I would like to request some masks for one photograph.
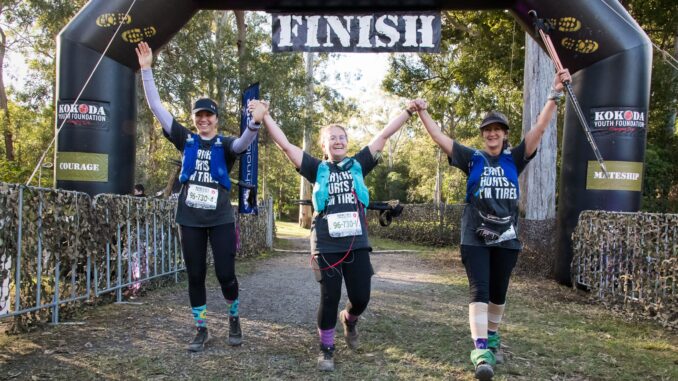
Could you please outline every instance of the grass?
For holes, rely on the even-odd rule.
[[[369,239],[374,250],[386,251],[391,250],[404,250],[421,251],[430,254],[431,252],[444,253],[449,253],[449,249],[433,249],[429,247],[406,242],[402,242],[371,236]],[[289,238],[303,238],[308,239],[310,235],[310,230],[302,228],[295,222],[276,221],[276,234],[279,241],[276,241],[276,247],[281,248],[286,248],[290,245],[285,240]]]
[[[308,238],[310,234],[310,230],[301,227],[296,223],[292,222],[276,221],[276,235],[280,238]]]

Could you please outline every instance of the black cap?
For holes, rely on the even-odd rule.
[[[200,111],[208,111],[218,116],[218,111],[217,104],[212,100],[208,98],[201,98],[196,101],[193,106],[192,113],[194,114]]]
[[[491,111],[486,114],[479,127],[480,129],[494,123],[502,124],[508,131],[509,127],[508,120],[504,114],[497,111]]]

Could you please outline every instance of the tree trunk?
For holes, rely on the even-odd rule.
[[[151,174],[155,174],[157,171],[157,164],[155,159],[158,148],[158,136],[154,128],[155,127],[152,120],[148,126],[148,137],[149,139],[147,156],[148,154],[148,169],[147,173],[145,177],[147,184],[150,177],[151,179]],[[148,187],[148,184],[144,185]]]
[[[175,183],[179,176],[181,169],[181,168],[180,164],[175,167],[175,168],[171,169],[170,175],[169,175],[167,183],[163,193],[164,198],[168,198],[172,195],[172,191]]]
[[[2,127],[5,145],[5,156],[7,161],[14,161],[15,156],[14,153],[14,149],[13,138],[11,128],[11,119],[8,106],[8,102],[4,80],[4,72],[3,68],[6,51],[6,36],[1,27],[0,29],[0,109],[2,112],[0,119],[3,125]],[[0,5],[0,13],[2,12],[1,3]]]
[[[678,111],[678,97],[677,99],[674,92],[674,96],[667,118],[665,129],[666,136],[670,137],[675,134],[675,130],[676,118]],[[673,57],[678,59],[678,27],[677,29],[674,38]],[[671,83],[675,83],[678,76],[678,72],[673,71]]]
[[[306,70],[307,82],[306,105],[306,109],[308,114],[303,134],[303,152],[310,152],[311,142],[311,132],[313,120],[312,116],[313,114],[313,69],[314,53],[309,52],[306,56]],[[299,225],[304,228],[310,228],[312,220],[312,207],[308,205],[300,205],[299,214]],[[307,200],[311,199],[311,185],[305,178],[301,177],[299,194],[301,200]]]
[[[260,144],[260,150],[262,153],[262,160],[260,160],[261,166],[262,178],[261,193],[263,199],[266,200],[271,197],[268,193],[267,182],[267,165],[266,165],[269,161],[268,154],[269,152],[266,144]],[[258,139],[263,142],[261,135]]]
[[[433,201],[436,206],[440,206],[442,203],[442,172],[441,163],[442,151],[440,147],[436,147],[436,172],[434,192],[433,197]],[[445,115],[443,112],[443,116],[440,124],[441,132],[445,133],[444,132],[445,124]]]
[[[238,34],[237,44],[238,52],[238,67],[239,81],[241,93],[245,89],[247,85],[246,80],[246,65],[247,63],[244,57],[246,49],[246,31],[245,16],[244,11],[234,11],[236,22]]]
[[[224,65],[223,60],[216,60],[215,64],[216,66],[215,84],[216,88],[216,101],[220,110],[226,110],[226,99],[224,87]],[[215,12],[216,35],[217,41],[222,41],[225,37],[223,31],[227,28],[228,18],[228,11]],[[221,126],[222,130],[225,126]]]
[[[520,177],[520,206],[525,215],[525,219],[540,220],[555,218],[556,165],[557,147],[557,133],[556,126],[557,116],[555,114],[543,136],[536,155]],[[546,101],[555,69],[547,54],[540,47],[534,39],[526,34],[526,52],[524,76],[523,136],[529,131],[536,121],[539,114]]]

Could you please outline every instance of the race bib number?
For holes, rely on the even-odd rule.
[[[335,238],[360,235],[362,234],[362,228],[358,212],[345,212],[343,213],[336,213],[327,215],[328,227],[329,233],[331,237]]]
[[[194,184],[189,184],[186,200],[186,205],[193,208],[201,209],[212,210],[216,209],[217,205],[218,195],[218,190],[213,188],[198,185]]]

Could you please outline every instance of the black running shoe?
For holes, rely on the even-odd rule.
[[[238,346],[242,344],[242,333],[238,316],[229,316],[229,331],[228,344],[231,346]]]
[[[196,335],[192,342],[188,345],[188,350],[192,352],[200,352],[204,350],[205,345],[209,339],[208,331],[206,327],[198,327]]]
[[[327,346],[320,344],[320,352],[317,359],[317,369],[320,371],[331,372],[335,370],[334,364],[334,360],[333,355],[335,348],[334,346]]]

